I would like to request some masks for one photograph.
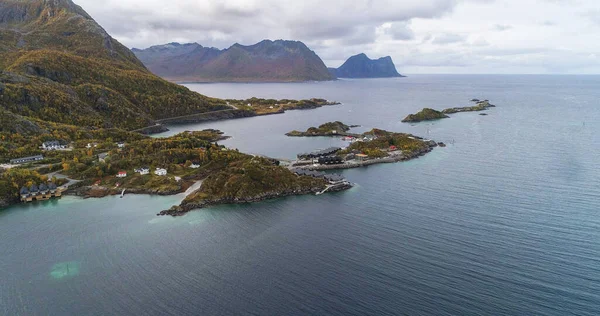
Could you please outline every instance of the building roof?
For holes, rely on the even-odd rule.
[[[24,187],[21,188],[20,193],[22,195],[30,194],[29,193],[29,192],[28,188],[24,186]]]
[[[339,147],[331,147],[329,148],[312,152],[308,153],[299,154],[298,156],[300,157],[305,156],[311,156],[315,157],[329,155],[341,150],[341,148]]]
[[[39,191],[47,191],[48,189],[48,187],[44,184],[40,184],[39,189]]]
[[[48,186],[49,189],[52,190],[56,190],[57,188],[56,183],[55,185],[52,181]]]
[[[38,192],[39,190],[36,184],[33,184],[29,189],[29,191],[33,193],[34,192]]]
[[[11,161],[29,160],[42,159],[43,159],[43,156],[41,155],[37,155],[35,156],[23,157],[21,158],[11,159]]]
[[[124,171],[120,171],[117,173],[121,174],[125,174],[128,172]]]
[[[48,146],[59,146],[62,144],[57,140],[53,140],[51,141],[47,141],[43,143],[43,145]]]
[[[103,159],[107,157],[108,157],[109,154],[107,153],[100,153],[99,155],[98,153],[98,157],[99,159]]]

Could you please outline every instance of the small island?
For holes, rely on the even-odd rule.
[[[391,132],[379,129],[374,129],[370,131],[362,134],[358,137],[352,137],[350,145],[345,148],[334,147],[309,153],[298,154],[298,160],[292,163],[291,168],[296,169],[317,171],[356,168],[382,163],[391,163],[413,159],[432,151],[436,146],[445,147],[445,144],[425,139],[409,134]]]
[[[436,120],[447,118],[449,118],[450,117],[442,112],[429,108],[424,108],[423,110],[415,114],[411,114],[406,117],[402,122],[408,123],[412,123],[416,122]]]
[[[448,108],[441,111],[436,110],[429,108],[425,108],[421,111],[415,114],[411,114],[406,117],[402,122],[407,123],[415,123],[425,121],[439,120],[440,119],[449,118],[448,114],[452,114],[464,112],[472,112],[483,111],[487,110],[492,107],[497,107],[486,100],[472,99],[471,101],[477,104],[474,106],[460,107]]]
[[[491,107],[495,107],[495,105],[490,104],[488,100],[483,100],[485,101],[472,101],[477,103],[476,104],[475,106],[462,107],[458,107],[445,109],[442,112],[446,114],[451,114],[463,112],[471,112],[484,111]]]
[[[330,122],[323,124],[318,127],[310,127],[304,132],[297,131],[295,130],[288,133],[285,135],[292,137],[307,137],[330,136],[358,136],[358,134],[347,133],[350,129],[356,127],[360,127],[357,125],[347,125],[339,121]]]

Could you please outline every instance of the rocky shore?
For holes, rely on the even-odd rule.
[[[490,104],[488,100],[483,100],[485,101],[473,101],[471,102],[476,102],[476,106],[463,107],[459,107],[444,109],[441,113],[447,114],[451,114],[463,112],[471,112],[484,111],[491,107],[496,107],[495,105],[491,104]]]
[[[172,207],[168,210],[164,210],[157,214],[159,216],[182,216],[193,210],[200,209],[212,206],[230,204],[239,204],[254,203],[263,201],[273,199],[291,196],[295,196],[312,194],[316,194],[323,191],[325,188],[316,186],[300,190],[288,190],[264,192],[264,193],[254,196],[243,198],[238,198],[232,199],[228,198],[212,199],[203,200],[202,202],[194,203],[187,203],[184,201],[181,205]],[[352,188],[351,183],[346,185],[341,185],[329,188],[328,192],[339,192]]]
[[[484,111],[496,106],[492,104],[487,100],[480,101],[479,99],[472,99],[471,102],[475,102],[477,104],[474,106],[460,107],[448,108],[441,111],[436,110],[428,108],[425,108],[421,111],[415,114],[411,114],[406,117],[402,122],[407,123],[415,123],[425,121],[439,120],[440,119],[449,118],[448,114],[452,114],[464,112],[473,112]]]

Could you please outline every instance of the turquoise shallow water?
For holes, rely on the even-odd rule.
[[[340,143],[334,139],[286,138],[283,133],[333,120],[411,133],[454,144],[414,161],[343,171],[344,175],[358,185],[350,191],[320,196],[294,197],[250,205],[224,206],[190,213],[182,218],[158,218],[155,213],[179,202],[183,196],[163,197],[134,196],[88,200],[66,197],[60,200],[15,207],[0,212],[0,314],[13,315],[81,314],[226,315],[241,314],[432,315],[600,315],[600,152],[599,76],[415,76],[389,80],[348,80],[325,83],[283,84],[223,84],[187,85],[192,89],[215,97],[321,97],[341,101],[343,105],[307,111],[292,111],[282,115],[173,127],[171,133],[192,129],[219,128],[234,137],[223,144],[250,152],[291,159],[297,153]],[[484,116],[466,112],[435,123],[409,125],[400,123],[401,118],[426,106],[440,108],[464,105],[473,98],[488,98],[499,106]]]

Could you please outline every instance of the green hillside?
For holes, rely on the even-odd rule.
[[[20,115],[56,122],[87,126],[134,129],[153,124],[153,120],[227,108],[221,100],[206,97],[191,91],[184,87],[170,83],[150,73],[130,50],[111,37],[82,9],[69,0],[46,1],[42,0],[8,0],[0,4],[0,106],[4,109]]]

